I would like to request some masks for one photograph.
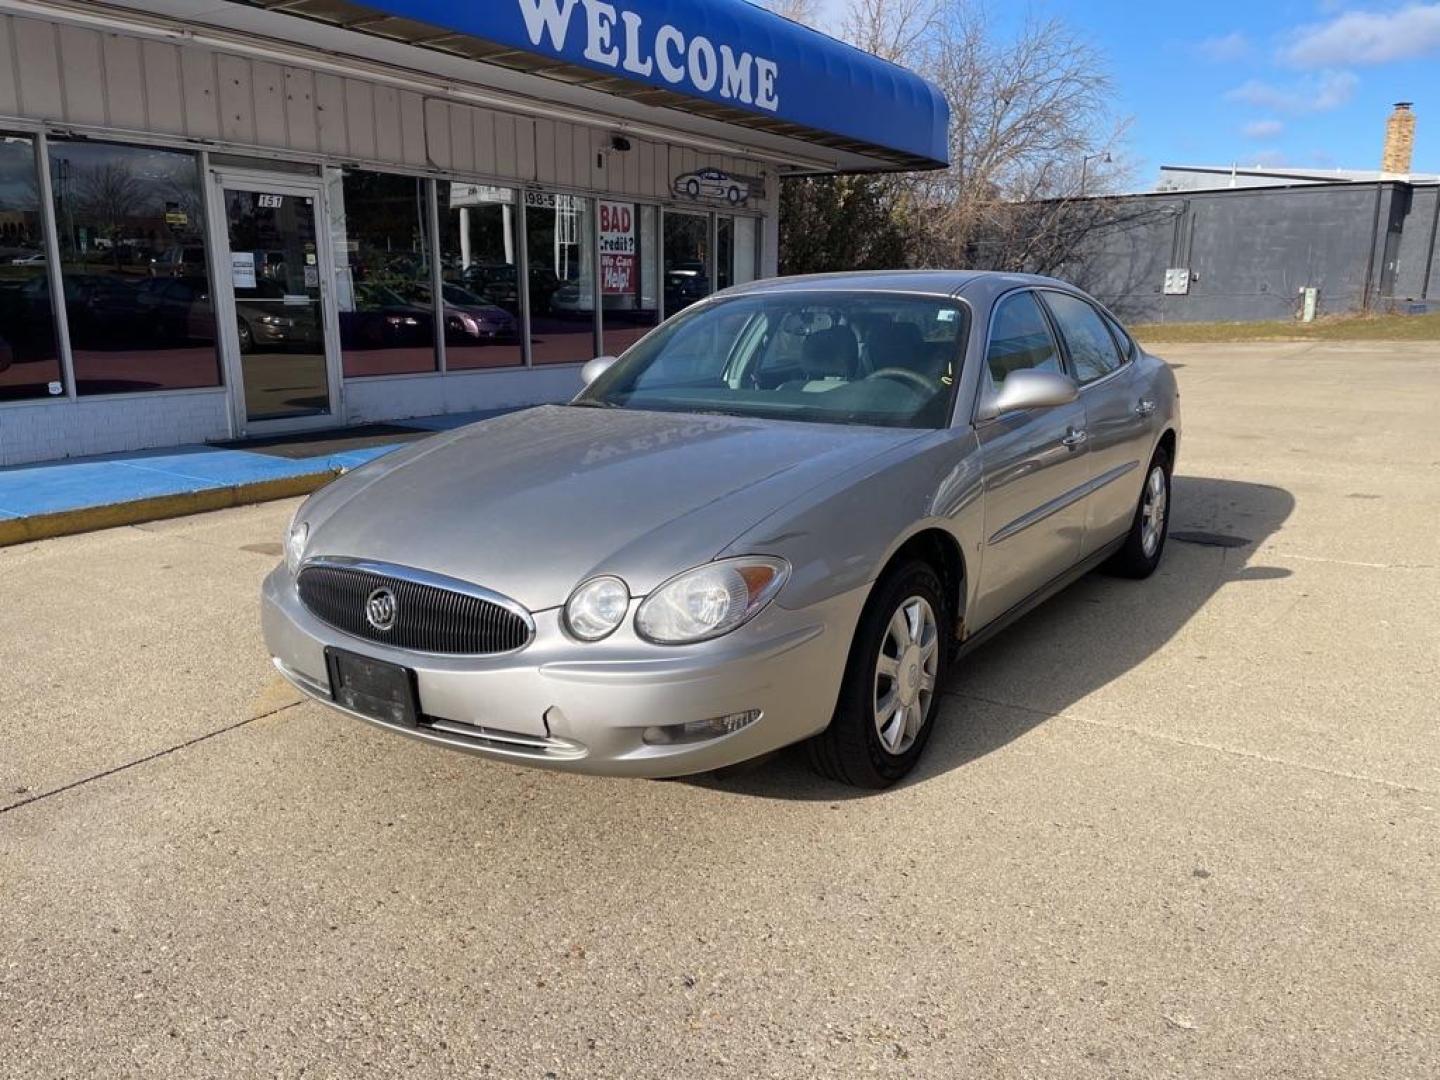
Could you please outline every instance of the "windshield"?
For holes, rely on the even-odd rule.
[[[954,298],[835,292],[831,293],[769,293],[713,302],[686,313],[642,340],[577,398],[575,405],[725,414],[751,417],[916,428],[947,427],[961,362],[967,320],[964,305]]]

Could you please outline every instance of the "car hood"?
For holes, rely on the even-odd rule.
[[[832,476],[872,463],[882,452],[922,436],[920,432],[700,415],[550,406],[499,417],[413,445],[346,476],[317,495],[303,512],[312,529],[306,557],[343,556],[378,560],[440,573],[490,588],[537,611],[562,604],[577,584],[596,573],[618,573],[638,597],[685,568],[710,560],[743,531]]]

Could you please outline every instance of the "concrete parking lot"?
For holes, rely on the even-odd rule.
[[[1435,1077],[1440,1062],[1440,347],[1372,344],[1172,346],[1186,410],[1173,530],[1210,543],[1172,542],[1162,573],[1142,584],[1093,575],[972,656],[952,681],[928,756],[912,783],[864,798],[813,777],[792,754],[728,777],[660,784],[568,777],[488,763],[388,736],[299,701],[273,674],[257,633],[257,596],[293,502],[0,549],[0,1076],[951,1077]]]

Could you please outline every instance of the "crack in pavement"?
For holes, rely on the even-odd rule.
[[[303,704],[303,700],[288,703],[266,712],[200,735],[125,763],[112,767],[52,789],[27,797],[16,802],[0,807],[1,815],[44,800],[172,754],[233,731],[258,721],[272,717]]]
[[[1111,731],[1193,749],[1198,749],[1284,767],[1299,769],[1331,777],[1382,786],[1390,789],[1429,796],[1440,795],[1439,791],[1378,777],[1319,766],[1236,747],[1183,738],[1127,725],[1112,723],[1068,712],[1059,712],[987,698],[975,694],[946,689],[945,695],[998,707],[1011,709],[1054,720],[1068,720]]]

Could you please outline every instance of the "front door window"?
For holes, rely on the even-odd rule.
[[[250,422],[293,419],[330,413],[325,321],[323,311],[315,200],[311,196],[228,188],[224,190],[229,242],[229,267],[233,290],[246,416]]]

